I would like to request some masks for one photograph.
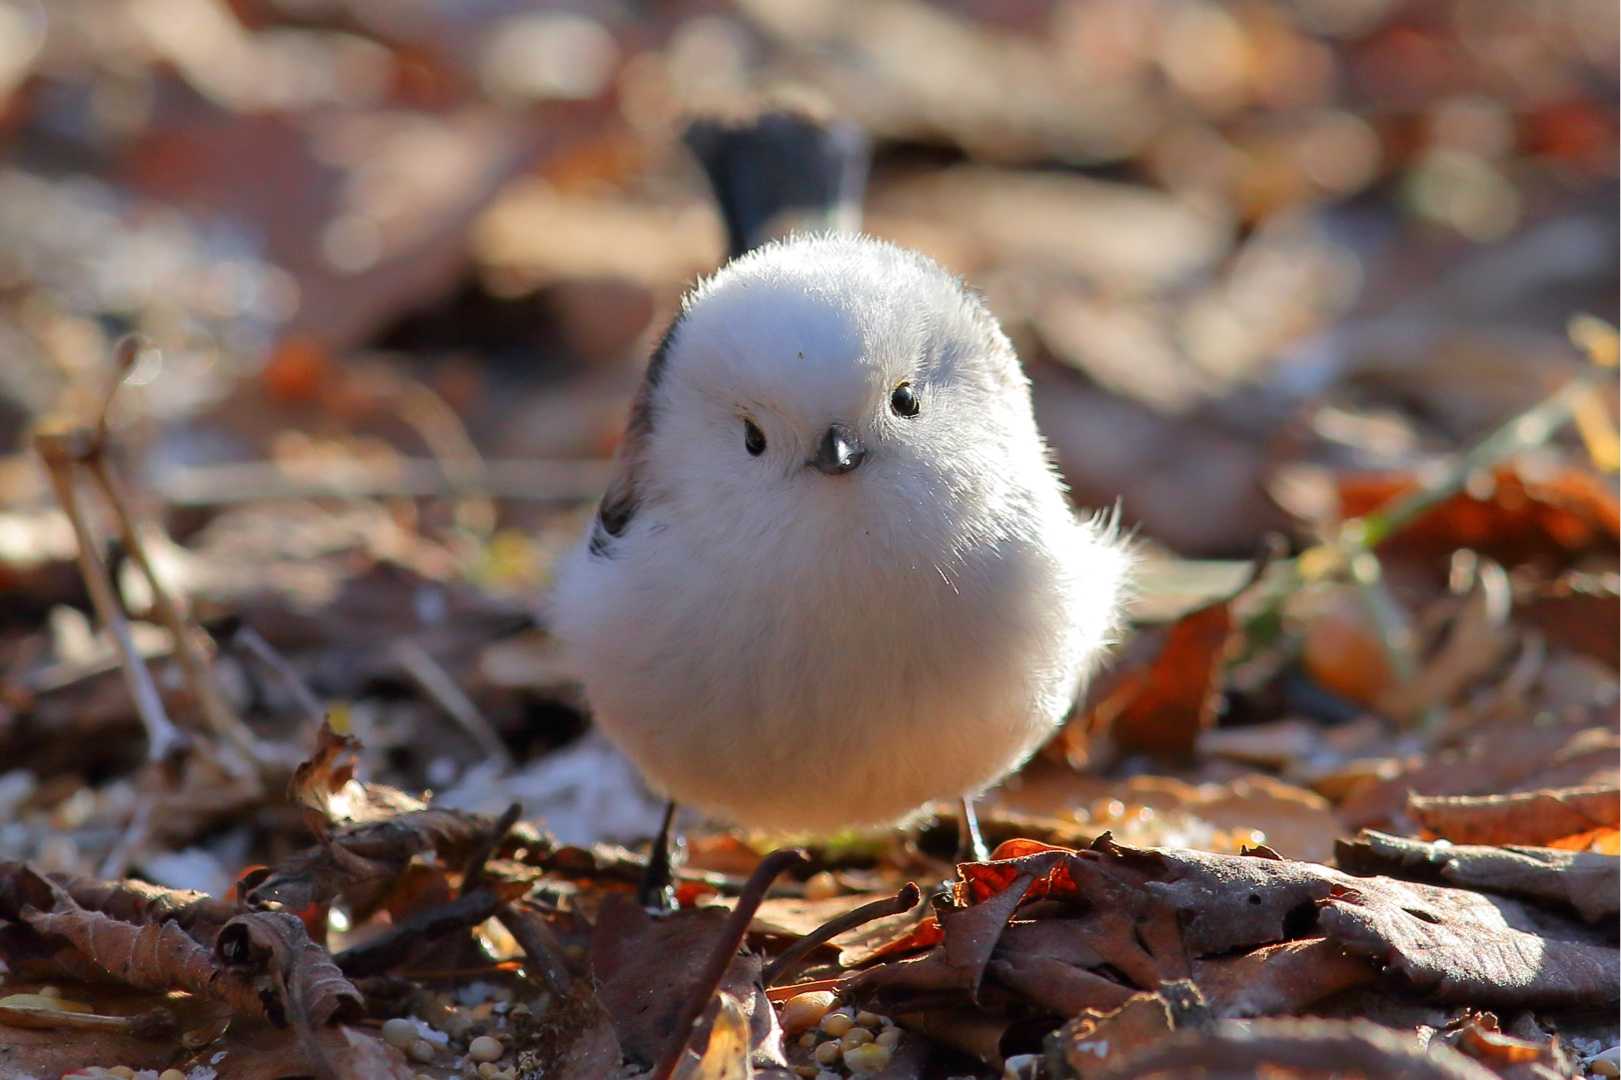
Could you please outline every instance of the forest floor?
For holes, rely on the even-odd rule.
[[[1621,774],[1616,383],[1616,15],[1613,4],[840,2],[647,5],[655,15],[534,13],[525,6],[247,0],[0,0],[0,833],[0,1078],[567,1077],[1555,1077],[1620,1075]],[[687,283],[721,259],[723,232],[679,137],[681,118],[783,82],[814,92],[874,134],[866,228],[934,255],[982,290],[1026,362],[1042,427],[1081,506],[1119,506],[1144,555],[1131,631],[1060,735],[980,804],[993,858],[957,866],[951,805],[898,829],[809,840],[688,819],[677,912],[654,919],[632,901],[661,804],[598,734],[539,614],[552,564],[588,523],[650,345]]]

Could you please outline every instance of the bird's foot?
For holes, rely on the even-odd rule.
[[[652,914],[666,914],[677,909],[672,846],[679,841],[672,831],[676,805],[672,800],[667,805],[659,831],[652,845],[647,866],[638,885],[637,902]]]
[[[991,853],[982,835],[971,797],[964,797],[961,802],[958,824],[958,848],[956,856],[956,862],[984,862],[989,861]]]

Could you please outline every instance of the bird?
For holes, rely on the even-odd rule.
[[[611,483],[590,527],[555,572],[549,620],[579,676],[595,723],[669,800],[643,899],[668,885],[668,835],[677,804],[754,829],[811,836],[900,822],[937,800],[964,798],[965,843],[984,858],[970,799],[1021,765],[1058,729],[1119,630],[1132,559],[1113,514],[1077,512],[1036,423],[1030,384],[1009,339],[979,294],[926,255],[853,231],[801,227],[848,219],[865,174],[860,141],[845,128],[794,113],[769,113],[745,124],[703,123],[689,133],[721,202],[734,257],[688,291],[650,359],[632,407]],[[798,229],[768,240],[762,234],[786,221]]]

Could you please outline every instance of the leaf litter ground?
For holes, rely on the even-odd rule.
[[[491,4],[401,17],[385,5],[187,1],[191,18],[155,18],[144,5],[53,3],[43,39],[0,54],[0,282],[0,479],[0,1077],[365,1077],[1552,1076],[1617,1075],[1617,539],[1614,332],[1579,311],[1614,317],[1615,267],[1567,239],[1614,235],[1614,28],[1597,5],[1449,21],[1401,4],[1349,21],[1299,5],[801,5],[803,22],[673,3],[648,20],[511,18]],[[551,559],[579,531],[656,325],[720,250],[705,196],[679,157],[676,123],[749,65],[814,85],[880,142],[867,218],[873,231],[925,249],[983,287],[1030,369],[1042,427],[1082,504],[1123,503],[1147,550],[1135,631],[1061,735],[982,807],[995,858],[954,866],[951,809],[896,831],[810,845],[690,821],[678,913],[650,918],[630,900],[658,808],[623,759],[584,728],[576,691],[531,611]],[[559,56],[617,56],[544,87],[500,58],[563,43]],[[103,349],[132,326],[163,346]]]

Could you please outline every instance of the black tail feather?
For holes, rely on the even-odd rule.
[[[773,111],[739,123],[705,119],[690,124],[684,140],[702,164],[712,186],[727,228],[732,258],[792,229],[823,230],[854,230],[860,225],[860,205],[869,168],[869,144],[862,130],[849,121],[822,122],[798,112]]]

